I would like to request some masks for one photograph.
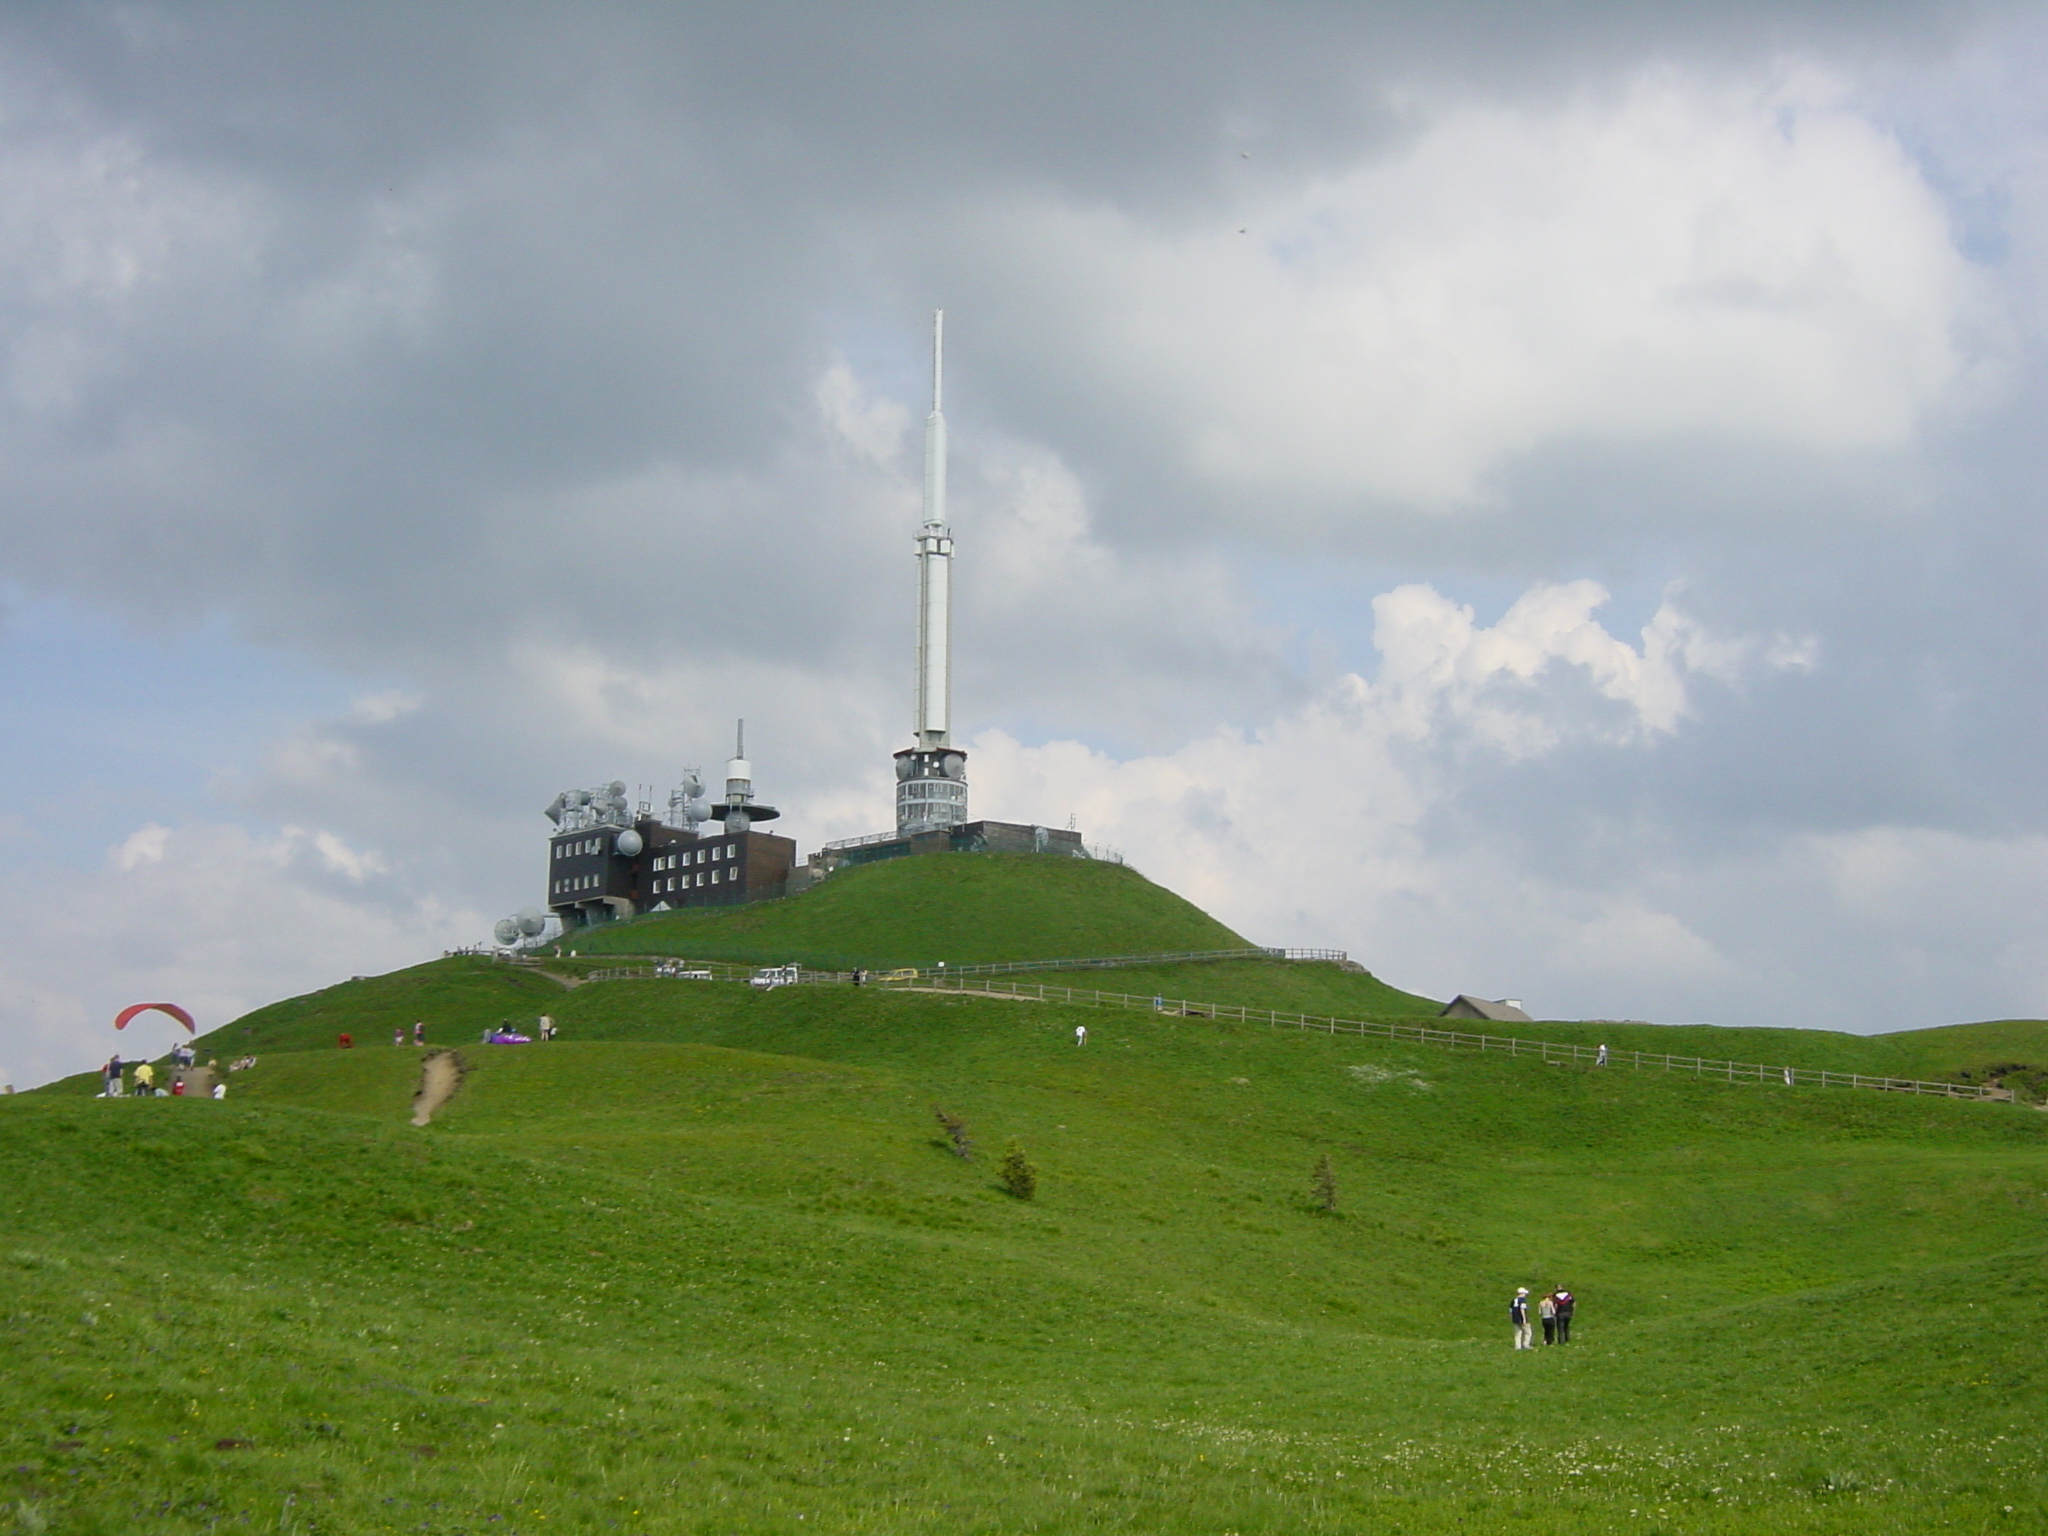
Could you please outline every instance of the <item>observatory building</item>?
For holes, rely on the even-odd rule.
[[[674,908],[736,904],[784,895],[797,850],[792,839],[753,830],[755,824],[776,819],[780,811],[755,799],[741,721],[734,757],[727,761],[723,800],[710,800],[701,777],[692,771],[669,796],[665,815],[657,815],[651,799],[630,802],[624,781],[560,793],[544,812],[557,829],[549,838],[548,909],[567,930]]]

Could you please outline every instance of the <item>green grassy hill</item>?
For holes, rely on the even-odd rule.
[[[664,913],[577,934],[565,943],[583,954],[655,954],[767,964],[797,961],[822,968],[914,966],[1224,949],[1251,944],[1188,902],[1123,865],[1028,855],[982,854],[893,860],[842,871],[800,897],[742,907]]]
[[[225,1100],[94,1100],[82,1080],[0,1102],[0,1532],[1239,1532],[1792,1533],[2032,1529],[2048,1517],[2035,1408],[2048,1388],[2038,1322],[2048,1291],[2048,1116],[2023,1107],[1721,1083],[1158,1015],[912,992],[658,981],[563,984],[479,960],[449,960],[276,1005],[215,1034],[216,1050],[259,1049]],[[1739,1048],[1775,1060],[1800,1043],[1909,1061],[2048,1057],[2048,1026],[2012,1023],[1875,1039],[1742,1031]],[[1223,990],[1411,1006],[1332,966],[1227,963],[1174,969]],[[422,1053],[378,1042],[420,1015],[468,1068],[459,1092],[424,1130],[406,1124]],[[1582,1297],[1574,1344],[1520,1355],[1507,1347],[1507,1295],[1564,1283]],[[553,1046],[479,1047],[479,1027],[548,1008],[566,1031]],[[996,1165],[1013,1143],[1038,1167],[1035,1199],[1006,1195]],[[1336,1171],[1336,1210],[1312,1202],[1310,1170],[1324,1156]],[[964,1120],[975,1155],[954,1156],[934,1108]]]

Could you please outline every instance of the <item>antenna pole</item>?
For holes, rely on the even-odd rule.
[[[947,440],[943,410],[943,310],[937,310],[933,322],[933,408],[926,422],[923,526],[918,537],[919,585],[918,660],[916,738],[919,746],[928,749],[948,745],[950,722],[950,567],[953,540],[946,522]]]

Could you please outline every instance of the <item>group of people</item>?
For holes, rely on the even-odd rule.
[[[494,1029],[484,1029],[481,1037],[483,1043],[511,1044],[531,1043],[535,1037],[520,1033],[514,1029],[508,1019]],[[537,1038],[542,1041],[554,1041],[557,1037],[557,1026],[551,1016],[540,1015],[537,1022]]]
[[[1544,1345],[1569,1344],[1575,1298],[1568,1289],[1559,1286],[1536,1302],[1536,1314],[1542,1330]],[[1529,1289],[1521,1286],[1510,1302],[1510,1315],[1515,1349],[1533,1348],[1533,1329],[1530,1318]]]
[[[159,1088],[157,1067],[147,1060],[126,1064],[117,1052],[102,1069],[103,1091],[100,1097],[115,1098],[126,1096],[149,1097],[164,1094],[177,1097],[188,1096],[188,1073],[195,1062],[195,1053],[187,1046],[181,1045],[171,1052],[168,1085]],[[210,1096],[215,1099],[225,1099],[226,1086],[219,1073],[217,1060],[209,1060],[202,1083],[211,1080]],[[132,1065],[132,1074],[126,1071]]]

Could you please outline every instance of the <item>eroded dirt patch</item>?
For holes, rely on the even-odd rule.
[[[458,1052],[451,1050],[430,1052],[423,1062],[420,1084],[413,1098],[411,1124],[425,1127],[435,1114],[459,1089],[467,1070]]]

